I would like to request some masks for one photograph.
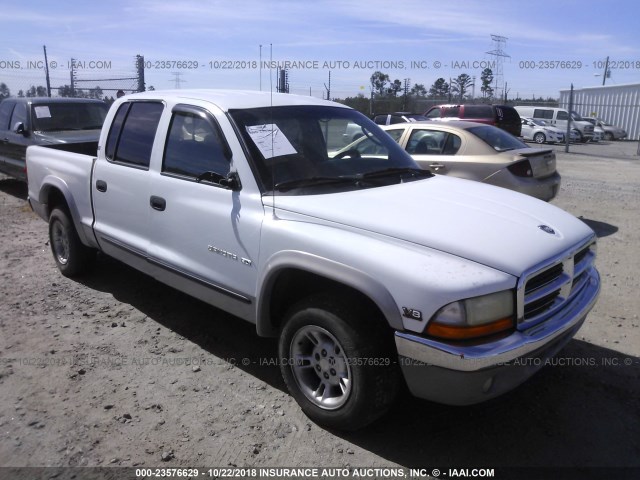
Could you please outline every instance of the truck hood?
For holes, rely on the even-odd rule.
[[[56,131],[38,131],[34,132],[34,136],[37,140],[37,143],[63,144],[64,143],[81,143],[85,142],[98,141],[101,130],[97,129],[98,130],[78,130]]]
[[[297,219],[318,223],[338,224],[436,249],[492,267],[515,276],[569,249],[592,235],[593,231],[584,223],[561,209],[532,197],[505,189],[471,181],[442,176],[436,176],[421,181],[333,194],[264,197],[265,205],[271,207],[274,199],[278,216],[284,219],[299,215],[307,218]]]

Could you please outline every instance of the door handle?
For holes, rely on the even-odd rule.
[[[101,192],[106,192],[107,190],[107,184],[105,181],[101,180],[97,180],[96,183],[96,189]]]
[[[150,204],[153,209],[160,211],[164,211],[166,207],[166,201],[164,198],[156,196],[151,196],[150,199]]]
[[[440,169],[444,169],[445,167],[445,165],[437,163],[436,163],[428,165],[430,166],[428,167],[431,169],[437,170],[436,171]]]

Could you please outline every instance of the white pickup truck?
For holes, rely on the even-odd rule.
[[[360,113],[339,104],[302,96],[237,91],[181,90],[131,95],[117,101],[108,112],[95,157],[43,147],[28,147],[27,156],[30,205],[48,224],[53,257],[63,275],[75,276],[88,268],[98,250],[172,286],[255,324],[258,335],[279,337],[280,368],[289,391],[310,419],[327,426],[354,430],[376,419],[388,409],[403,381],[417,397],[448,404],[469,405],[501,395],[525,381],[572,338],[595,303],[601,285],[594,264],[596,253],[595,235],[583,222],[550,204],[501,188],[432,174],[419,168],[391,137]],[[355,124],[380,147],[372,156],[345,149],[345,130]]]

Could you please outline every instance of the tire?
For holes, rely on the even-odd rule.
[[[49,223],[49,240],[53,256],[57,266],[61,273],[67,277],[72,277],[77,276],[85,272],[92,267],[95,259],[95,250],[89,248],[82,244],[67,211],[56,207],[50,214]]]
[[[613,134],[609,132],[605,132],[604,136],[604,140],[609,141],[613,141],[615,139]]]
[[[391,331],[373,314],[362,308],[351,298],[325,293],[311,296],[298,303],[289,310],[279,339],[280,369],[289,391],[306,415],[315,422],[325,427],[343,430],[356,430],[374,421],[387,411],[396,397],[400,381],[400,373],[394,351]]]
[[[533,138],[534,142],[538,144],[544,144],[546,141],[546,137],[543,132],[539,132],[535,134]]]

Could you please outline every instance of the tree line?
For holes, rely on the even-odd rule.
[[[474,86],[474,79],[466,73],[461,74],[448,82],[442,77],[437,79],[427,90],[423,84],[417,84],[410,86],[407,78],[404,82],[398,79],[391,81],[390,76],[380,71],[375,71],[370,78],[371,92],[379,97],[397,97],[404,91],[403,95],[408,95],[426,98],[455,100],[461,102],[468,97],[470,89]],[[494,90],[491,86],[494,76],[491,68],[486,68],[481,72],[480,79],[481,84],[480,89],[483,98],[488,100],[493,99]]]

